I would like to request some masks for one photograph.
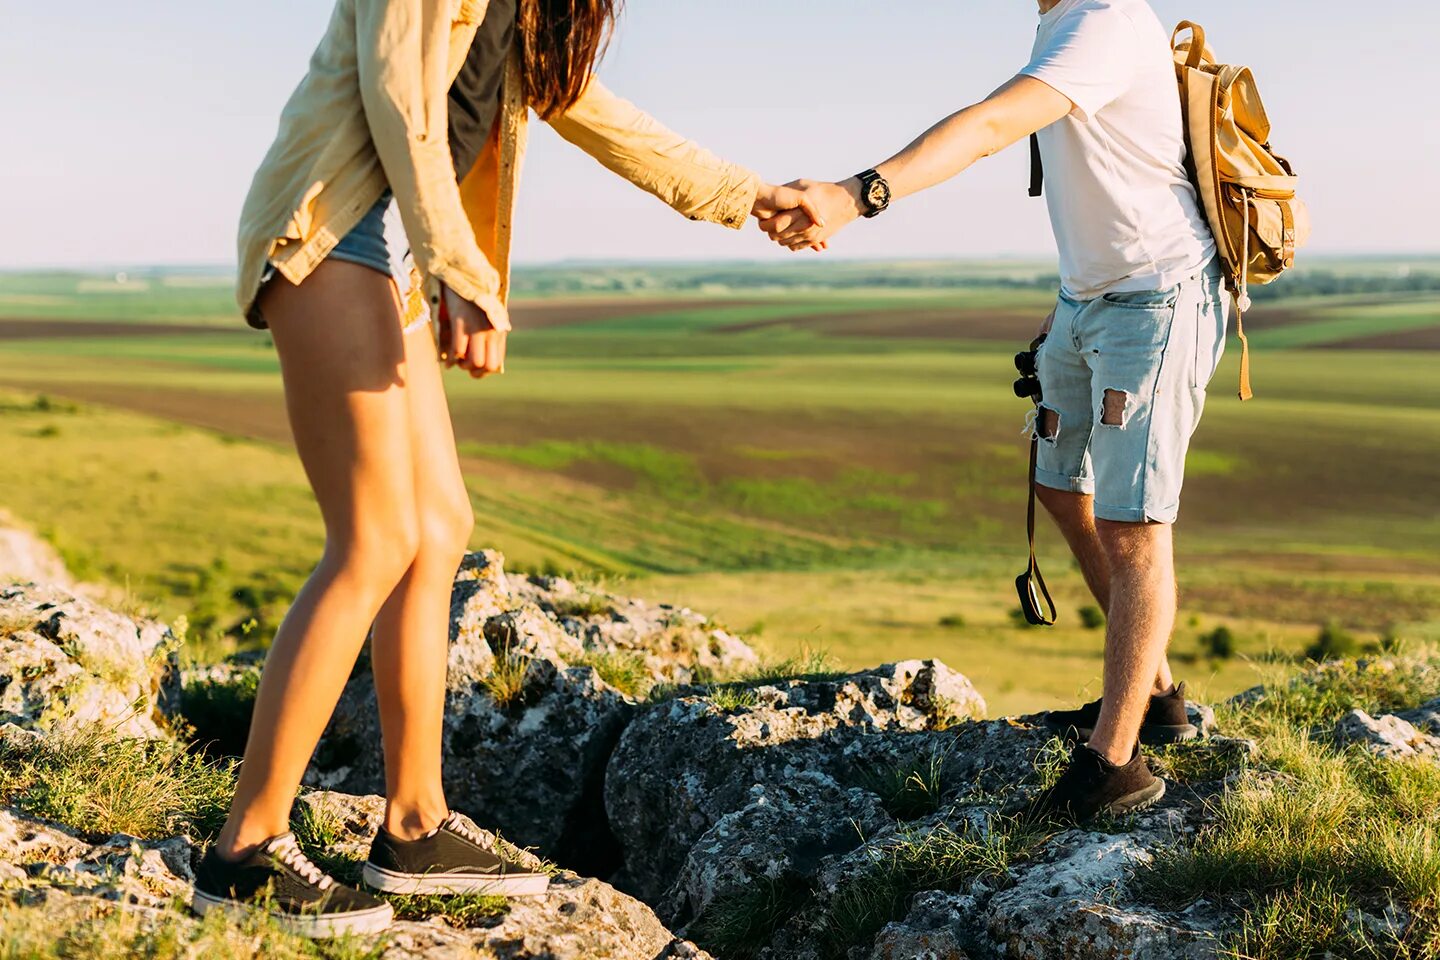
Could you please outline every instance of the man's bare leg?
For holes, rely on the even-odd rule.
[[[1099,536],[1091,495],[1058,490],[1037,484],[1037,496],[1056,523],[1077,561],[1087,585],[1108,621],[1111,613],[1112,586],[1109,559]],[[1151,689],[1151,694],[1164,695],[1174,691],[1174,682],[1168,659],[1163,654]]]
[[[1177,603],[1173,556],[1172,528],[1165,524],[1121,523],[1099,520],[1095,528],[1109,566],[1112,613],[1108,619],[1105,649],[1103,704],[1088,746],[1114,764],[1124,764],[1130,761],[1176,618]]]

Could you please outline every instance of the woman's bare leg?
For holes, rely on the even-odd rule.
[[[430,330],[422,328],[405,336],[413,482],[419,541],[415,560],[375,620],[371,652],[383,734],[387,791],[386,830],[410,840],[436,827],[448,812],[441,776],[443,713],[448,656],[449,604],[454,577],[473,528],[473,512],[462,477],[436,349]]]
[[[420,540],[412,460],[411,413],[398,301],[390,278],[366,267],[334,260],[323,262],[299,288],[277,280],[261,302],[280,356],[288,412],[297,447],[326,526],[326,545],[320,561],[280,626],[266,662],[231,813],[217,843],[221,856],[238,857],[287,828],[292,802],[304,771],[335,706],[368,631],[383,603],[414,563]]]

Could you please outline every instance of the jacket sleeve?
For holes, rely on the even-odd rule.
[[[560,136],[590,154],[603,165],[691,219],[719,223],[735,229],[742,228],[754,204],[760,181],[754,172],[725,161],[669,129],[627,101],[616,96],[593,78],[575,106],[548,121]]]
[[[483,309],[497,329],[510,330],[508,314],[500,298],[501,282],[498,272],[480,249],[463,208],[448,141],[448,60],[452,23],[450,5],[441,0],[355,0],[358,71],[364,109],[374,145],[396,201],[417,266],[426,277],[433,308],[440,282]]]

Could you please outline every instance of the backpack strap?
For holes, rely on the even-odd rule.
[[[1033,198],[1041,197],[1043,193],[1043,184],[1044,178],[1042,157],[1037,133],[1032,133],[1029,138],[1030,144],[1030,177],[1029,196]]]

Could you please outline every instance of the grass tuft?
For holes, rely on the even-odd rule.
[[[996,818],[982,828],[953,829],[948,827],[905,835],[876,851],[870,869],[842,884],[814,921],[815,934],[825,960],[843,960],[855,944],[869,944],[886,924],[903,917],[911,898],[920,891],[958,891],[977,881],[1003,887],[1014,864],[1029,857],[1048,835],[1016,821]]]
[[[1205,897],[1227,903],[1242,914],[1242,928],[1228,948],[1235,959],[1276,960],[1327,955],[1405,960],[1440,957],[1440,767],[1424,760],[1395,761],[1376,757],[1356,748],[1336,748],[1322,734],[1350,708],[1384,712],[1419,702],[1440,675],[1440,660],[1432,654],[1393,662],[1329,664],[1275,686],[1245,708],[1226,708],[1225,727],[1257,740],[1259,757],[1210,807],[1212,819],[1189,844],[1161,852],[1134,880],[1142,897],[1175,909]],[[1409,918],[1390,928],[1380,919],[1397,903]]]
[[[0,901],[0,960],[272,960],[380,960],[385,943],[348,937],[319,943],[293,936],[262,916],[253,915],[241,920],[226,918],[216,911],[197,921],[175,910],[149,914],[96,898],[66,898],[59,907],[54,900],[35,906]]]
[[[213,755],[238,757],[242,755],[248,736],[260,678],[259,670],[242,670],[227,679],[203,679],[185,684],[181,698],[181,713],[190,728],[190,740],[204,748]]]
[[[597,594],[582,594],[573,596],[560,598],[550,601],[556,617],[583,619],[610,615],[614,610],[611,601],[605,597]]]
[[[621,651],[608,652],[587,650],[583,655],[570,661],[572,666],[587,666],[595,669],[601,680],[633,699],[645,699],[656,684],[642,655]]]
[[[770,878],[754,877],[740,892],[715,899],[688,929],[687,935],[707,950],[731,960],[751,960],[768,944],[776,932],[810,901],[811,890],[801,879],[793,877]]]
[[[878,796],[884,809],[894,818],[901,821],[914,821],[935,812],[940,808],[946,755],[943,751],[937,750],[929,753],[909,758],[906,762],[869,771],[862,777],[859,785]]]
[[[90,834],[124,833],[143,839],[162,839],[183,832],[205,840],[215,835],[224,821],[233,790],[234,764],[212,762],[189,752],[183,743],[167,740],[113,739],[97,733],[32,741],[0,741],[0,802],[14,806],[27,815],[51,819]]]

